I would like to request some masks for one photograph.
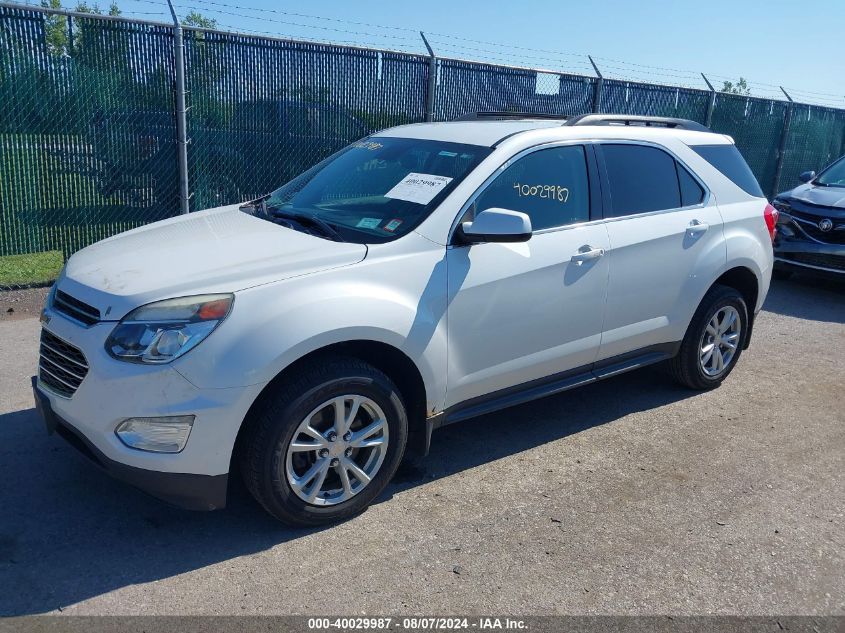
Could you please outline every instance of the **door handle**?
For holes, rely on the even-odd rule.
[[[603,256],[605,252],[604,249],[598,248],[594,248],[588,244],[580,248],[576,254],[572,256],[571,261],[577,265],[580,266],[586,261],[597,259]]]
[[[691,234],[700,234],[706,232],[709,228],[709,224],[705,222],[700,221],[697,219],[693,219],[690,223],[687,230]]]

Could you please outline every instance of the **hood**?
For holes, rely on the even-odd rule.
[[[845,210],[845,187],[837,187],[817,186],[810,183],[806,183],[801,185],[790,191],[781,194],[777,197],[784,198],[790,198],[811,205]]]
[[[233,205],[173,218],[145,226],[99,242],[76,253],[69,260],[57,284],[64,292],[99,309],[104,320],[117,320],[136,307],[156,300],[211,292],[234,292],[245,288],[360,262],[366,256],[367,246],[360,244],[336,242],[293,230],[246,214]]]

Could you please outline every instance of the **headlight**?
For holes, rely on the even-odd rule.
[[[771,203],[778,211],[789,214],[792,210],[791,205],[787,201],[783,199],[776,199]]]
[[[116,359],[133,362],[157,364],[169,362],[188,352],[208,336],[229,314],[234,298],[232,294],[209,294],[165,300],[145,305],[129,313],[117,326],[106,341],[106,350]]]

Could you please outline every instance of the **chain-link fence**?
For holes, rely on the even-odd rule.
[[[402,123],[450,119],[485,109],[573,115],[592,111],[691,118],[733,136],[767,194],[794,185],[799,171],[818,169],[845,152],[845,110],[715,92],[370,49],[186,28],[184,34],[187,101],[188,175],[191,211],[247,199],[271,190],[339,148],[375,130]],[[180,203],[175,92],[174,29],[172,25],[0,4],[0,289],[50,282],[69,254],[109,235],[179,213]]]

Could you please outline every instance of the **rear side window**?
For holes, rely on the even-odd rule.
[[[610,213],[605,213],[606,217],[616,217],[682,207],[678,173],[675,159],[667,153],[655,147],[629,144],[602,144],[601,147],[610,188],[611,206]]]
[[[744,191],[749,194],[756,197],[765,197],[753,173],[735,145],[723,144],[719,145],[701,145],[691,146],[692,149]]]

